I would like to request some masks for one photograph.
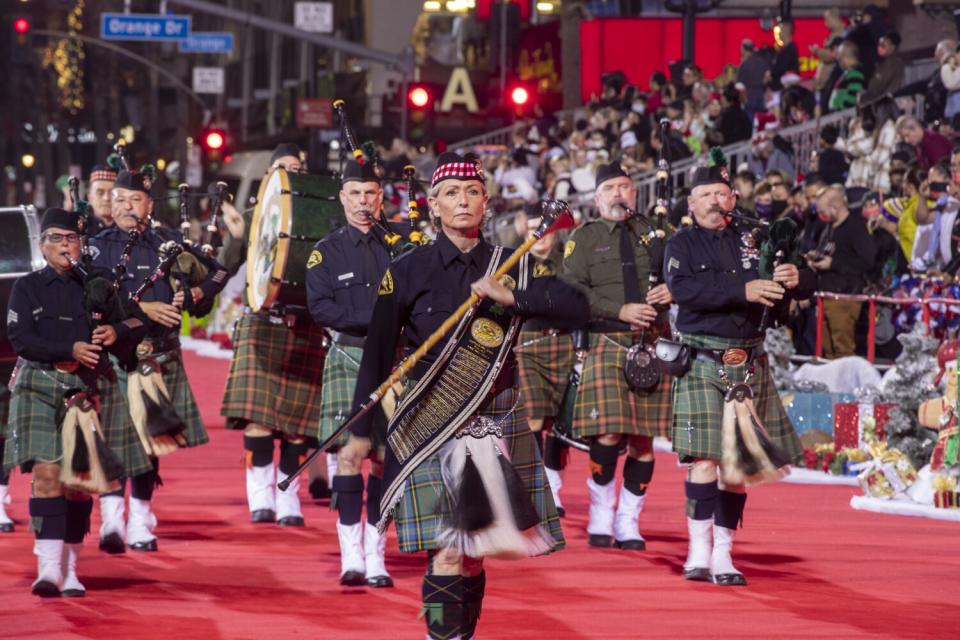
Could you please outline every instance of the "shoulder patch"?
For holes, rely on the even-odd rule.
[[[548,265],[544,263],[538,263],[534,265],[533,273],[533,277],[536,278],[556,275],[553,269]]]
[[[679,260],[675,257],[671,257],[668,262],[668,272],[679,268],[680,264]]]
[[[7,318],[7,324],[14,324],[18,322],[18,316],[17,312],[9,308]]]
[[[307,263],[307,269],[310,269],[322,263],[322,253],[318,250],[314,249],[309,256]]]
[[[382,296],[392,294],[394,290],[394,282],[389,268],[385,273],[378,290],[378,295]]]
[[[577,243],[573,240],[569,240],[565,243],[564,252],[564,258],[570,257],[574,251]]]
[[[96,260],[99,256],[101,252],[99,247],[88,243],[87,250],[88,254],[91,260]]]

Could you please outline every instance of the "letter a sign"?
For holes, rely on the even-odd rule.
[[[439,107],[439,111],[443,112],[447,112],[451,111],[454,105],[463,105],[469,113],[477,113],[479,109],[477,101],[468,72],[464,67],[457,67],[452,72]]]

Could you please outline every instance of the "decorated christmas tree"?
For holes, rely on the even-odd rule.
[[[791,367],[790,359],[795,353],[794,346],[786,327],[778,327],[766,330],[764,348],[768,356],[775,387],[779,391],[786,391],[793,390],[796,385]]]
[[[936,355],[939,342],[936,338],[926,336],[923,323],[917,323],[911,331],[897,336],[904,349],[895,362],[896,367],[891,377],[885,382],[882,392],[883,402],[895,404],[895,408],[891,410],[886,428],[889,447],[898,449],[908,456],[915,467],[920,468],[928,462],[935,443],[935,437],[931,431],[920,426],[918,419],[918,409],[922,401],[941,395],[932,382],[938,370]]]

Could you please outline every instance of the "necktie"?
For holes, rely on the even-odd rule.
[[[624,286],[625,303],[638,303],[642,301],[640,286],[633,245],[633,240],[627,222],[623,221],[618,223],[620,238],[620,254]]]

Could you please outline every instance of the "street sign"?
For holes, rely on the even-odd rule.
[[[184,39],[179,41],[179,51],[182,53],[207,53],[232,54],[234,50],[234,37],[233,33],[227,32],[193,32]]]
[[[334,123],[332,105],[331,99],[317,98],[298,98],[296,102],[296,123],[298,128],[328,128],[332,127]]]
[[[101,38],[109,40],[156,41],[172,41],[181,40],[189,36],[191,30],[192,20],[190,15],[125,14],[121,13],[101,13]]]
[[[223,94],[225,86],[224,71],[223,67],[193,67],[193,89],[195,93],[210,94]]]
[[[295,3],[294,26],[299,29],[310,32],[321,33],[333,33],[334,29],[333,14],[333,2],[328,2],[299,1]]]

